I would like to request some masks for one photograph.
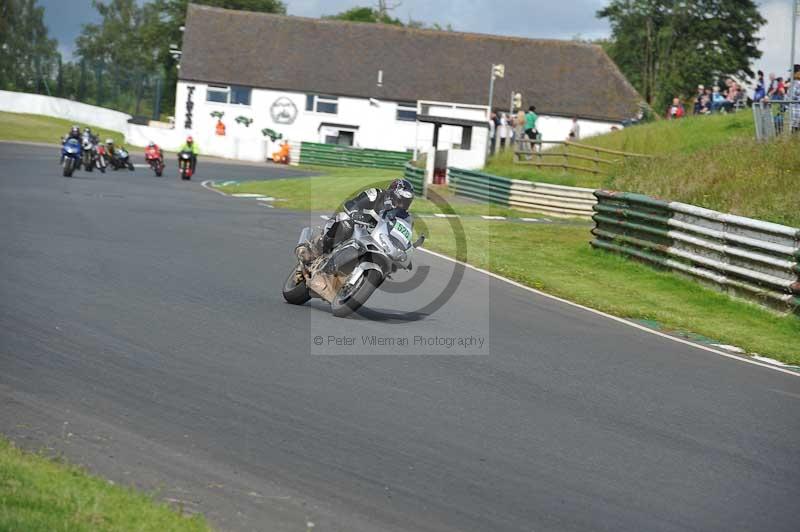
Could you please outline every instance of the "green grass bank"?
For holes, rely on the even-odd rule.
[[[13,141],[39,142],[53,144],[58,144],[63,136],[69,132],[71,126],[77,124],[72,121],[60,119],[39,115],[16,113],[0,112],[0,140]],[[124,143],[123,134],[95,127],[91,124],[77,123],[82,129],[88,125],[102,140],[112,138],[116,144],[120,145]]]
[[[128,488],[112,485],[107,481],[90,475],[80,468],[54,461],[39,455],[22,451],[0,436],[0,531],[48,532],[60,531],[81,532],[144,531],[151,532],[206,532],[211,530],[202,515],[182,516],[166,504],[155,501],[152,497]]]

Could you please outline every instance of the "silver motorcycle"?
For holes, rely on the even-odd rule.
[[[384,281],[400,269],[411,270],[414,249],[422,245],[425,239],[424,234],[412,243],[413,225],[412,218],[393,217],[390,210],[379,214],[375,210],[349,215],[340,213],[339,223],[353,223],[352,237],[337,244],[329,253],[321,255],[308,264],[300,259],[287,278],[282,291],[285,300],[291,304],[302,305],[314,297],[329,301],[334,316],[344,317],[359,309]],[[312,249],[323,229],[307,227],[302,230],[296,250],[303,248]]]

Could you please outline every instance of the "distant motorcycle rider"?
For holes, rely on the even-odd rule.
[[[70,139],[76,139],[80,144],[81,140],[80,128],[76,125],[73,125],[71,128],[69,133],[62,138],[62,147]],[[64,155],[62,150],[60,160],[60,164],[63,164],[64,160]]]
[[[106,140],[106,156],[109,162],[113,159],[115,152],[115,147],[113,139],[109,138],[107,139]]]
[[[179,148],[178,153],[184,152],[184,151],[192,153],[191,162],[191,166],[192,174],[195,174],[196,170],[197,162],[197,156],[199,155],[199,151],[196,144],[191,136],[189,136],[184,144]],[[180,165],[180,158],[179,163]]]
[[[152,158],[156,158],[160,160],[163,165],[163,153],[160,147],[152,141],[150,141],[145,152],[146,159]]]
[[[334,214],[325,224],[320,234],[311,241],[309,246],[299,245],[296,251],[298,257],[304,264],[308,264],[321,255],[329,253],[335,246],[352,237],[355,220],[363,221],[371,224],[375,223],[373,214],[393,218],[409,219],[410,215],[408,211],[414,198],[413,187],[407,179],[394,179],[386,189],[374,188],[366,189],[353,198],[345,202],[342,210]]]
[[[62,144],[66,143],[67,140],[72,139],[78,140],[80,143],[81,139],[81,134],[79,126],[73,125],[71,128],[69,133],[62,138]]]
[[[86,127],[83,132],[82,137],[82,141],[87,142],[87,141],[92,144],[97,144],[98,140],[96,136],[93,133],[90,127]]]

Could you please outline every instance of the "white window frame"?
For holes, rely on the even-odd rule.
[[[206,102],[214,104],[227,104],[230,100],[230,86],[212,85],[208,85],[207,88]],[[220,93],[225,95],[225,100],[221,101],[213,100],[209,99],[209,95],[212,93]]]
[[[306,112],[310,112],[331,115],[338,115],[338,109],[339,101],[337,96],[316,94],[307,94]],[[336,106],[336,111],[332,113],[327,111],[320,111],[319,106],[320,102],[327,104],[332,104]],[[310,96],[313,100],[311,105],[312,109],[308,110],[308,99]]]
[[[236,86],[250,90],[250,104],[236,103],[231,102],[231,98],[233,91],[232,86],[228,85],[224,86],[220,85],[208,85],[207,88],[206,102],[208,103],[222,105],[232,105],[249,107],[252,102],[252,88],[244,86]],[[217,93],[225,93],[225,101],[223,102],[208,99],[208,95],[212,92]]]

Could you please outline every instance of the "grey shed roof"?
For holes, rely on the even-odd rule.
[[[618,121],[634,116],[640,97],[599,46],[569,41],[529,39],[443,31],[413,29],[388,25],[336,21],[228,10],[189,4],[179,78],[186,81],[243,85],[252,87],[402,101],[432,100],[468,104],[487,104],[490,69],[493,63],[505,63],[505,78],[496,80],[493,107],[507,110],[512,89],[522,93],[524,108],[533,103],[539,113]],[[380,69],[383,73],[382,86],[376,85]]]

